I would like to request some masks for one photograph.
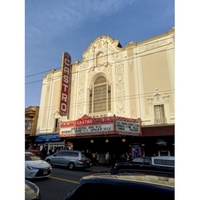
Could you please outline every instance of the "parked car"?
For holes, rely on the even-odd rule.
[[[114,168],[114,170],[131,169],[141,169],[145,170],[168,171],[172,173],[174,173],[175,165],[175,157],[173,156],[157,156],[153,157],[137,157],[131,160],[132,161],[123,162],[119,162],[115,163]]]
[[[52,168],[50,164],[34,154],[30,152],[25,152],[25,177],[26,179],[30,179],[41,178],[48,177],[50,176],[52,172]]]
[[[71,150],[62,150],[57,152],[52,155],[46,157],[45,161],[46,161],[52,165],[52,167],[55,166],[62,166],[66,167],[71,170],[77,169],[79,168],[83,169],[90,168],[92,164],[91,163],[91,159],[86,157],[81,151]]]
[[[134,173],[119,173],[114,175],[107,173],[98,173],[82,177],[78,185],[70,192],[67,195],[63,200],[70,200],[85,199],[89,200],[98,199],[128,199],[137,198],[141,200],[151,199],[156,200],[175,200],[174,193],[175,195],[174,188],[175,182],[173,177],[164,175],[157,172],[153,174],[145,172],[136,172]]]
[[[34,183],[31,182],[25,179],[25,200],[42,200],[42,199],[39,187]]]

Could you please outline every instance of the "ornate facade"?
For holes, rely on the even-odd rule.
[[[174,98],[175,94],[174,77],[174,41],[175,35],[174,28],[165,33],[138,43],[132,42],[122,47],[119,41],[114,39],[109,36],[103,36],[99,37],[92,42],[84,53],[81,62],[77,61],[71,65],[70,96],[69,111],[67,116],[59,116],[61,77],[62,75],[61,70],[53,70],[47,74],[43,79],[39,116],[37,130],[37,135],[55,132],[59,133],[59,128],[60,122],[77,120],[85,115],[92,117],[102,117],[117,116],[127,118],[140,118],[142,121],[142,128],[147,129],[148,127],[175,126],[175,113]],[[175,135],[168,132],[167,135]]]

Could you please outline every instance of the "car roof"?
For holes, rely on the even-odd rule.
[[[88,175],[86,176],[82,176],[81,181],[103,182],[108,181],[115,182],[127,182],[127,181],[131,183],[131,182],[134,183],[144,183],[158,185],[163,186],[174,187],[175,181],[174,177],[170,177],[162,175],[153,175],[141,173],[129,173],[117,174],[113,175],[109,173],[97,173],[95,174]]]
[[[169,160],[174,160],[176,158],[173,156],[155,156],[151,158],[156,159]]]
[[[31,152],[25,152],[25,154],[34,155],[36,155]]]
[[[57,152],[80,152],[82,151],[74,150],[61,150],[59,151]]]

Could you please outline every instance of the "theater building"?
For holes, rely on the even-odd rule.
[[[26,108],[25,109],[25,149],[29,148],[29,147],[33,142],[34,144],[34,141],[36,136],[37,120],[38,122],[39,107],[37,106],[30,106]]]
[[[109,36],[101,36],[95,39],[82,54],[82,60],[71,63],[70,49],[62,54],[61,67],[62,68],[48,72],[43,79],[40,105],[39,116],[37,126],[37,133],[38,137],[45,136],[50,139],[44,139],[44,143],[50,148],[55,144],[59,146],[81,150],[91,153],[100,152],[104,153],[108,151],[112,153],[121,154],[125,152],[129,152],[133,155],[135,152],[139,155],[174,155],[174,135],[175,117],[174,98],[175,94],[174,81],[174,40],[175,36],[174,27],[167,32],[152,38],[137,43],[132,41],[123,48],[119,41]],[[60,141],[50,141],[51,136],[62,139]]]

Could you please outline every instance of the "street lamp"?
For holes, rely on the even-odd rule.
[[[107,143],[109,143],[109,140],[107,139],[104,141]]]
[[[124,138],[122,138],[122,142],[126,142],[126,139]]]
[[[94,140],[92,139],[91,138],[90,143],[94,143]]]

